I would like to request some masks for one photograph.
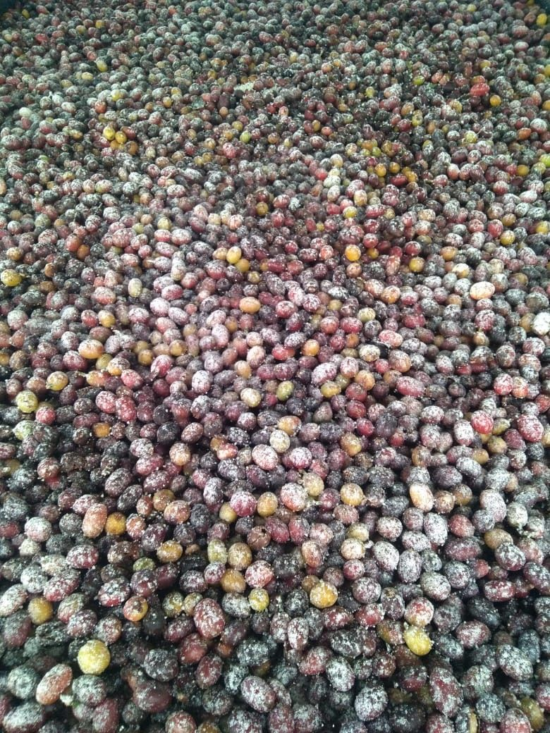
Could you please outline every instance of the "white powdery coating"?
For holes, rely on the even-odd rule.
[[[461,445],[470,445],[474,441],[475,437],[475,433],[470,423],[464,420],[459,420],[455,425],[453,430],[454,436],[457,442]]]
[[[504,491],[511,478],[511,474],[507,471],[501,468],[496,468],[487,472],[485,482],[488,490]]]
[[[513,502],[507,506],[506,515],[506,522],[511,526],[518,528],[522,528],[528,522],[529,516],[528,510],[524,505],[517,502]]]
[[[312,540],[324,546],[328,546],[334,538],[334,533],[332,529],[326,525],[317,523],[311,526],[309,537]]]
[[[295,511],[300,511],[306,506],[308,495],[304,487],[294,483],[290,483],[284,485],[281,489],[280,494],[280,498],[282,502],[286,507],[294,510]]]
[[[546,311],[537,314],[533,321],[532,328],[533,332],[540,336],[547,335],[550,331],[550,312]]]
[[[266,561],[258,560],[250,565],[245,572],[245,578],[248,585],[252,588],[262,588],[269,584],[273,580],[274,575],[270,565]]]
[[[445,517],[433,513],[425,515],[424,524],[424,531],[430,542],[440,546],[444,545],[448,536],[448,525]]]
[[[20,580],[23,586],[29,593],[36,594],[42,593],[42,592],[47,581],[47,577],[37,565],[30,565],[23,570]]]
[[[273,447],[265,445],[258,445],[253,448],[252,453],[252,459],[260,468],[267,471],[271,471],[275,469],[278,463],[278,456]]]
[[[198,603],[195,609],[194,619],[196,628],[201,635],[206,638],[214,638],[220,635],[225,627],[225,622],[222,610],[216,602],[210,599],[204,599]]]
[[[398,573],[403,582],[410,583],[416,582],[420,576],[422,571],[422,560],[419,554],[413,550],[405,550],[400,556],[398,567]]]
[[[387,694],[383,688],[378,686],[363,688],[356,698],[354,705],[356,713],[360,720],[365,721],[370,721],[379,717],[384,711],[388,704],[388,698]]]
[[[405,531],[402,536],[401,541],[404,548],[413,550],[421,553],[423,550],[430,549],[430,542],[426,535],[419,531]]]
[[[451,587],[449,582],[445,576],[432,572],[427,572],[422,575],[420,581],[421,588],[426,596],[439,602],[449,596],[451,592]]]
[[[192,378],[192,389],[199,394],[206,394],[209,390],[212,383],[212,379],[210,373],[204,370],[200,370],[195,373]]]
[[[261,678],[254,676],[250,676],[245,678],[241,684],[241,693],[245,702],[258,712],[265,713],[269,712],[274,707],[276,700],[276,694],[268,684]]]
[[[396,382],[396,388],[401,394],[414,397],[422,397],[425,391],[425,386],[418,380],[411,377],[399,377]]]
[[[24,529],[25,533],[29,538],[38,542],[44,542],[48,540],[52,533],[52,527],[50,522],[43,518],[39,517],[33,517],[26,521]]]
[[[435,609],[432,603],[427,598],[415,598],[410,601],[405,610],[405,620],[418,626],[427,626],[432,621]]]
[[[307,644],[309,633],[309,625],[305,619],[295,618],[288,623],[287,634],[288,643],[291,648],[299,650],[304,648]]]
[[[421,414],[421,419],[425,422],[429,424],[438,424],[444,419],[445,413],[443,409],[435,405],[432,405],[425,407]]]
[[[290,438],[287,433],[281,430],[274,430],[270,437],[270,445],[276,452],[281,454],[287,451],[290,446]]]
[[[222,324],[215,324],[212,329],[212,335],[216,341],[217,345],[222,348],[225,348],[229,342],[230,338],[230,334],[226,326]]]
[[[441,667],[437,667],[431,672],[429,683],[429,687],[433,702],[437,710],[451,718],[455,716],[460,706],[463,696],[462,691],[456,679],[447,669]]]
[[[305,297],[305,293],[301,287],[294,283],[289,286],[288,292],[288,299],[297,306],[299,307],[303,304]]]
[[[399,561],[399,551],[392,545],[389,542],[381,541],[375,543],[373,547],[373,553],[376,561],[383,570],[392,571],[397,568]]]
[[[497,646],[497,662],[504,673],[509,677],[515,680],[521,681],[525,681],[531,678],[533,674],[533,668],[532,664],[526,655],[521,650],[509,645]]]
[[[21,608],[25,603],[28,597],[28,593],[22,585],[19,584],[9,587],[0,598],[0,617],[7,617],[11,615]]]
[[[36,700],[41,704],[46,705],[50,705],[57,701],[65,689],[70,685],[73,676],[71,667],[66,664],[58,664],[49,670],[43,677],[39,683],[36,690]]]
[[[337,376],[338,370],[337,366],[332,363],[328,362],[319,365],[313,370],[311,378],[312,384],[319,386],[328,381],[334,380]]]
[[[349,690],[353,687],[355,680],[355,676],[349,663],[343,657],[340,657],[329,660],[326,671],[328,679],[333,688],[339,691],[345,692]]]
[[[495,286],[491,283],[486,281],[482,281],[474,284],[470,289],[470,297],[474,300],[479,300],[489,298],[495,293]]]
[[[64,555],[45,555],[39,559],[39,561],[43,571],[49,575],[58,575],[65,572],[67,569],[67,562],[63,556]]]
[[[434,502],[434,497],[431,488],[426,484],[415,482],[409,488],[409,492],[413,505],[424,512],[428,512],[433,508]]]
[[[32,702],[26,703],[8,712],[3,722],[5,733],[17,733],[17,731],[37,731],[44,720],[43,708],[37,703]]]
[[[289,460],[293,466],[299,469],[307,468],[311,463],[312,459],[312,455],[308,448],[303,447],[299,447],[292,450],[289,455]]]
[[[541,423],[535,416],[529,415],[523,415],[518,418],[517,423],[518,430],[523,438],[529,442],[537,442],[541,440],[544,434],[544,429]]]
[[[320,712],[317,707],[307,704],[293,706],[293,713],[295,725],[294,730],[304,730],[319,731],[323,725],[323,721]]]
[[[486,490],[480,493],[480,506],[488,511],[495,521],[496,522],[501,522],[505,519],[507,511],[507,507],[504,499],[497,491]]]

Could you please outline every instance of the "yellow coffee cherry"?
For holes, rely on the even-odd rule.
[[[111,141],[115,139],[116,131],[112,126],[108,125],[104,128],[103,132],[103,136],[104,136],[106,140]]]
[[[537,702],[531,698],[526,698],[521,699],[521,708],[529,720],[531,726],[534,731],[538,731],[543,727],[545,720],[544,712]]]
[[[77,659],[81,671],[85,674],[100,675],[106,670],[110,663],[110,653],[106,645],[101,640],[90,640],[84,644],[78,652]]]
[[[250,378],[252,374],[252,370],[249,363],[243,360],[241,360],[236,362],[234,366],[234,370],[238,376],[246,379]]]
[[[126,518],[121,512],[115,512],[108,516],[106,521],[105,530],[106,534],[111,535],[119,535],[124,533],[126,528]]]
[[[354,206],[347,206],[343,213],[344,218],[348,219],[352,219],[356,217],[358,213],[358,209]]]
[[[18,423],[13,429],[13,433],[15,437],[19,440],[23,440],[32,434],[34,430],[34,423],[30,421],[25,420]]]
[[[330,583],[323,581],[319,581],[319,583],[315,584],[310,593],[310,601],[312,605],[320,609],[328,608],[334,605],[338,599],[338,592],[336,587]]]
[[[149,606],[146,600],[138,596],[133,596],[126,601],[123,608],[123,613],[125,618],[133,623],[137,623],[143,619],[147,613]]]
[[[346,533],[346,537],[359,540],[362,542],[367,542],[369,538],[369,534],[368,525],[361,523],[353,523],[348,529]]]
[[[237,542],[230,547],[227,556],[227,561],[231,567],[240,570],[246,569],[252,563],[252,553],[250,547],[246,544],[241,542]]]
[[[221,507],[219,512],[219,516],[221,520],[229,524],[233,523],[237,520],[238,516],[236,513],[228,503],[224,503]]]
[[[340,491],[340,496],[342,503],[351,506],[360,506],[363,502],[365,498],[364,492],[358,484],[348,483],[343,485]]]
[[[246,582],[241,572],[238,570],[230,568],[223,574],[220,584],[224,592],[229,593],[243,593],[246,589]]]
[[[234,265],[239,272],[244,273],[248,272],[250,268],[250,261],[243,257]],[[255,272],[251,272],[249,276],[249,282],[256,284],[259,282],[259,273]]]
[[[183,549],[180,543],[175,540],[168,540],[160,545],[157,551],[157,556],[161,563],[175,563],[180,559],[183,553]]]
[[[152,558],[145,557],[137,559],[131,568],[135,572],[142,570],[154,570],[156,566],[155,562]]]
[[[361,252],[360,248],[356,245],[348,245],[345,250],[345,256],[348,261],[352,262],[356,262],[360,260],[361,256]]]
[[[22,276],[16,271],[12,269],[6,269],[1,273],[0,277],[1,283],[7,287],[15,287],[19,285],[22,281]]]
[[[113,359],[112,355],[106,354],[102,354],[97,360],[95,365],[98,370],[105,370]]]
[[[170,618],[174,618],[180,615],[184,609],[184,596],[178,591],[172,591],[163,599],[162,605],[164,613]]]
[[[95,360],[99,358],[104,352],[104,348],[103,344],[99,341],[95,339],[86,339],[79,345],[78,350],[79,354],[86,359]]]
[[[365,554],[365,548],[363,542],[355,538],[346,538],[340,547],[340,553],[345,560],[355,560],[363,558]]]
[[[427,484],[419,483],[412,483],[409,489],[409,492],[412,504],[417,508],[424,512],[429,512],[433,508],[434,500],[433,494],[430,488]]]
[[[427,633],[422,629],[415,626],[410,626],[404,631],[403,635],[405,642],[409,649],[417,656],[423,656],[429,653],[433,645],[433,644]]]
[[[306,356],[315,356],[319,353],[320,347],[319,342],[313,339],[309,339],[311,340],[306,341],[302,348],[302,353]]]
[[[261,304],[259,300],[253,297],[244,297],[239,301],[239,306],[240,310],[244,313],[251,314],[257,313],[261,308]]]
[[[488,548],[494,551],[501,545],[507,543],[514,543],[513,537],[506,531],[500,528],[497,528],[490,530],[484,534],[484,541]]]
[[[110,328],[114,325],[116,320],[114,314],[110,312],[105,310],[101,310],[98,314],[98,318],[100,325],[106,328]]]
[[[207,549],[207,556],[210,563],[217,562],[226,563],[228,558],[228,553],[224,543],[218,539],[214,539],[209,542]]]
[[[301,422],[298,417],[292,416],[283,416],[279,421],[277,425],[278,429],[286,433],[290,436],[294,436],[297,432],[301,426]]]
[[[202,595],[198,592],[187,594],[183,600],[183,610],[187,615],[192,616],[194,615],[195,609],[198,604],[202,599]]]
[[[15,402],[17,407],[21,412],[25,414],[29,414],[35,412],[38,407],[39,403],[38,399],[34,393],[29,390],[24,390],[16,396]]]
[[[52,603],[42,597],[35,597],[30,600],[28,607],[28,612],[32,622],[36,625],[40,625],[50,620],[53,616],[53,608]]]
[[[253,611],[260,612],[265,611],[269,604],[269,596],[266,589],[258,588],[251,591],[248,599],[251,607]]]
[[[261,403],[262,395],[258,390],[250,388],[244,388],[240,394],[241,399],[248,407],[252,408],[257,407]]]
[[[60,391],[66,387],[69,382],[67,375],[63,372],[58,371],[52,373],[47,377],[46,384],[47,389],[54,391]]]
[[[265,492],[259,497],[257,507],[257,512],[259,516],[263,517],[267,517],[273,515],[277,511],[278,505],[278,500],[275,494],[271,492]]]
[[[128,283],[128,293],[130,297],[137,298],[142,293],[143,287],[142,281],[138,278],[131,278]]]
[[[307,492],[309,496],[315,498],[319,496],[323,492],[324,488],[324,483],[320,476],[314,473],[308,473],[303,475],[302,479],[302,483]]]
[[[425,264],[424,258],[419,257],[412,257],[409,263],[409,268],[411,272],[415,273],[419,273],[423,271]]]
[[[234,265],[241,259],[242,255],[242,250],[237,246],[233,246],[227,250],[226,258],[228,263]]]
[[[340,386],[334,381],[329,380],[323,384],[320,389],[321,393],[326,399],[330,399],[340,394],[341,390]]]
[[[96,423],[92,428],[95,438],[104,438],[109,436],[111,428],[107,423]]]
[[[358,437],[351,433],[346,433],[342,438],[340,442],[341,448],[351,457],[356,455],[361,452],[362,448],[361,440]]]
[[[293,393],[294,389],[294,384],[290,381],[284,381],[279,384],[276,393],[277,398],[281,401],[285,401],[289,399]]]

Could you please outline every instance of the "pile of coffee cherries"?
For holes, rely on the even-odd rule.
[[[544,733],[550,732],[550,421],[550,28],[545,10],[530,0],[188,0],[47,0],[16,5],[0,19],[0,729],[9,733]]]

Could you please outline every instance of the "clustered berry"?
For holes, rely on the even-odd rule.
[[[12,733],[550,733],[550,468],[545,450],[550,447],[550,31],[542,0],[121,0],[31,0],[0,17],[0,730]]]

